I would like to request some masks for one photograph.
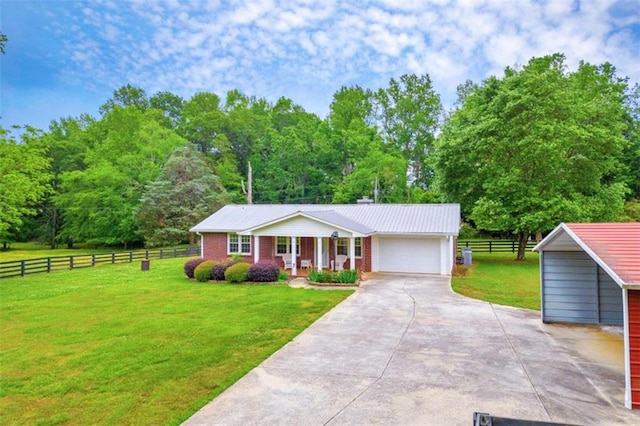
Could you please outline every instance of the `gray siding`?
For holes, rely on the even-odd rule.
[[[543,322],[599,323],[598,287],[597,277],[598,277],[597,265],[585,252],[561,252],[543,251],[542,256],[542,288]]]
[[[602,268],[598,267],[599,295],[599,299],[600,323],[606,325],[614,325],[623,326],[623,309],[622,290]]]

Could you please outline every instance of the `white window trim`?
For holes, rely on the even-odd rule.
[[[342,237],[338,239],[346,242],[346,246],[345,244],[346,250],[346,255],[351,258],[349,251],[350,246],[349,239],[350,238],[342,238]],[[360,255],[356,255],[355,258],[357,259],[361,259],[362,257],[363,238],[361,237],[355,237],[356,241],[360,240]]]
[[[239,235],[235,233],[227,233],[227,254],[229,255],[239,253],[242,255],[251,255],[251,235]],[[237,241],[235,242],[238,246],[238,251],[232,251],[231,248],[232,241],[231,240],[234,236]],[[247,252],[242,251],[243,244],[249,244],[249,251]]]
[[[291,254],[291,237],[285,237],[279,236],[281,237],[275,237],[275,252],[276,256],[282,256],[287,254]],[[279,253],[278,250],[278,238],[286,238],[286,253]],[[299,237],[297,238],[296,239],[296,253],[299,257],[300,255],[300,242],[301,238]]]

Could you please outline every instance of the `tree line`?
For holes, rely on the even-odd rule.
[[[2,128],[0,150],[0,239],[4,242],[39,239],[52,245],[78,243],[157,246],[186,242],[189,228],[224,204],[247,202],[248,172],[251,166],[253,203],[352,203],[364,195],[383,203],[460,202],[465,221],[480,230],[511,233],[523,240],[532,233],[548,231],[561,221],[596,221],[637,220],[640,186],[639,89],[616,75],[614,66],[582,63],[575,72],[568,71],[563,54],[530,59],[523,67],[506,68],[503,76],[459,85],[457,103],[451,111],[445,111],[428,75],[403,75],[377,91],[357,86],[341,87],[333,96],[328,115],[322,119],[284,96],[273,103],[232,89],[224,97],[201,91],[187,100],[167,91],[148,96],[144,89],[128,85],[117,89],[99,110],[99,118],[86,115],[56,119],[45,131],[26,126],[15,132]]]

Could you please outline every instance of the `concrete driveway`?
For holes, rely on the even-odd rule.
[[[267,425],[272,424],[311,425],[374,424],[397,425],[471,425],[473,412],[485,412],[497,416],[588,425],[640,424],[640,414],[623,408],[624,377],[621,336],[590,327],[572,327],[542,324],[538,312],[504,307],[462,297],[452,292],[449,278],[419,275],[379,275],[361,284],[360,289],[189,419],[185,425]]]

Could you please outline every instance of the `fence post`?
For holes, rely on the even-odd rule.
[[[173,250],[173,256],[174,258],[177,257],[177,250],[175,247]]]
[[[510,242],[512,243],[512,253],[516,252],[515,251],[515,241]]]
[[[50,273],[51,269],[51,258],[49,257],[47,257],[47,273]]]
[[[130,264],[133,260],[133,253],[131,250],[129,253],[129,256]]]
[[[149,259],[149,251],[147,250],[145,250],[145,259]]]
[[[21,276],[24,276],[25,274],[25,260],[22,260],[21,263]]]
[[[163,257],[163,250],[161,247],[160,252],[160,259],[164,258]]]
[[[489,253],[492,253],[492,241],[489,241]]]
[[[70,256],[70,261],[69,265],[70,269],[73,269],[74,265],[74,260],[73,256]]]
[[[95,266],[96,263],[95,254],[92,254],[92,266]]]

